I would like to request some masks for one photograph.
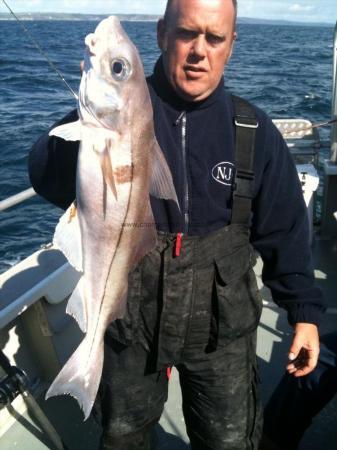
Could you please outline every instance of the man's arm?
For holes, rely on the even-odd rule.
[[[264,282],[271,290],[274,301],[280,306],[287,310],[289,323],[294,327],[294,337],[290,350],[289,359],[294,361],[288,365],[288,370],[296,376],[301,376],[310,372],[316,365],[319,352],[318,325],[324,308],[321,290],[315,284],[311,251],[309,240],[309,232],[307,210],[304,200],[297,172],[291,156],[283,138],[268,118],[263,124],[264,132],[260,133],[258,145],[263,147],[265,151],[257,153],[257,167],[256,194],[253,207],[252,243],[261,255],[264,265],[262,276]]]
[[[49,129],[33,146],[29,154],[28,165],[29,175],[31,183],[35,191],[47,200],[59,207],[65,209],[72,203],[76,195],[76,171],[79,142],[63,141],[65,140],[55,137],[48,136]],[[73,122],[78,120],[78,115],[76,110],[74,110],[50,128],[52,129],[61,124]]]

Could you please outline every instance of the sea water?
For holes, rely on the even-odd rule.
[[[303,117],[315,123],[330,120],[331,109],[333,27],[288,26],[238,24],[238,35],[233,54],[225,74],[226,88],[238,95],[245,97],[267,112],[272,118]],[[26,35],[15,21],[0,21],[0,200],[30,187],[27,169],[27,157],[31,146],[54,122],[76,107],[76,102],[64,85],[29,40]],[[5,270],[45,244],[51,241],[55,225],[62,211],[36,196],[25,203],[0,213],[0,273]],[[80,79],[80,62],[83,57],[84,38],[89,32],[93,32],[97,23],[90,21],[29,21],[24,24],[49,57],[63,74],[73,89],[77,91]],[[123,25],[139,50],[143,61],[146,74],[150,74],[159,53],[156,43],[156,24],[152,22],[128,22]],[[321,129],[321,138],[328,139],[329,129]]]

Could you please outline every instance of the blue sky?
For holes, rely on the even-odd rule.
[[[124,13],[138,13],[161,14],[164,12],[165,0],[53,0],[6,0],[13,10],[17,12],[54,12],[87,13],[113,14]],[[310,22],[324,22],[335,23],[337,20],[337,0],[238,0],[239,8],[239,16],[269,19],[277,19]],[[5,5],[0,1],[0,12],[6,12]]]

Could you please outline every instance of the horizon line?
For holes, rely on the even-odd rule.
[[[304,21],[298,20],[280,19],[266,18],[256,17],[242,16],[238,15],[238,20],[242,20],[273,22],[286,23],[301,24],[306,25],[304,24],[332,25],[337,24],[337,22],[315,21]],[[88,12],[84,13],[68,12],[61,12],[49,11],[45,12],[33,11],[27,11],[23,12],[22,11],[14,13],[19,16],[22,15],[58,15],[89,16],[106,16],[110,13]],[[120,12],[111,15],[122,16],[136,16],[145,17],[152,16],[158,18],[162,17],[164,14],[150,13],[125,13]],[[14,18],[12,14],[8,12],[0,12],[0,16],[6,16]]]

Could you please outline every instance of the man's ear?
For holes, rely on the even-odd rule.
[[[233,50],[235,42],[237,38],[237,32],[234,32],[233,35],[232,39],[232,43],[230,53],[228,57],[228,59],[230,59],[232,55]]]
[[[157,43],[162,52],[165,52],[167,49],[167,34],[166,25],[164,19],[159,19],[158,23],[157,24]]]

